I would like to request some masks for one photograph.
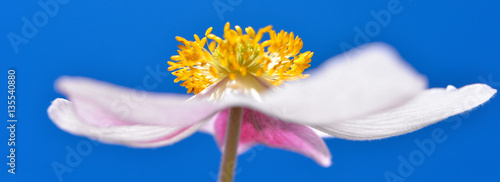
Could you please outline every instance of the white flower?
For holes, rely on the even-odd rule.
[[[53,122],[60,128],[72,134],[86,136],[107,143],[120,144],[135,147],[158,147],[172,144],[189,136],[199,130],[213,134],[219,142],[223,139],[228,108],[238,106],[245,107],[239,152],[243,152],[256,143],[263,143],[267,145],[296,151],[312,158],[322,165],[328,167],[331,163],[331,157],[327,147],[319,136],[330,136],[352,140],[370,140],[390,137],[408,133],[458,114],[468,111],[486,102],[495,94],[496,90],[484,84],[475,84],[464,86],[458,89],[454,87],[427,89],[426,78],[415,71],[389,46],[379,43],[360,47],[356,53],[346,53],[326,61],[306,79],[288,84],[282,87],[261,92],[257,89],[267,85],[254,75],[238,76],[234,79],[225,79],[208,87],[193,98],[187,95],[152,93],[134,90],[86,78],[76,77],[61,77],[56,84],[57,90],[67,96],[70,101],[60,98],[55,100],[49,108],[48,113]]]

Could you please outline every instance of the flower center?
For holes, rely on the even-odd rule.
[[[289,33],[282,30],[278,33],[272,30],[272,26],[261,28],[256,34],[252,27],[245,28],[246,34],[243,34],[242,27],[236,26],[234,30],[230,28],[230,23],[225,23],[223,39],[211,34],[212,26],[205,33],[205,37],[201,38],[195,34],[194,37],[195,41],[189,41],[181,37],[176,36],[176,40],[183,44],[179,46],[178,54],[171,57],[172,61],[167,62],[170,66],[168,70],[173,71],[173,75],[177,76],[174,82],[184,81],[180,85],[187,88],[189,93],[193,92],[197,94],[209,86],[226,78],[236,79],[238,75],[244,76],[248,74],[259,77],[277,86],[281,84],[285,81],[289,81],[307,77],[307,75],[301,73],[310,66],[309,64],[314,53],[309,51],[303,53],[299,53],[304,43],[298,36],[294,37],[293,31]],[[266,32],[271,39],[260,42]]]

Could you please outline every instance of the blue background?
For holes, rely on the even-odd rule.
[[[46,110],[52,100],[62,96],[53,90],[53,81],[61,75],[73,75],[90,77],[130,87],[141,85],[143,77],[149,74],[145,69],[159,67],[165,71],[170,56],[176,53],[175,35],[191,38],[194,33],[201,35],[212,25],[216,34],[221,35],[225,21],[230,21],[233,25],[261,27],[271,24],[278,30],[292,31],[304,39],[304,50],[315,51],[312,67],[317,67],[322,61],[343,51],[339,45],[343,42],[355,46],[355,26],[363,30],[376,19],[369,12],[387,10],[388,0],[376,1],[280,1],[234,0],[177,2],[155,1],[128,2],[108,1],[70,1],[65,5],[60,4],[58,12],[38,28],[38,32],[24,44],[19,44],[17,54],[6,36],[11,32],[22,36],[23,16],[32,22],[33,15],[43,10],[36,1],[19,1],[3,1],[0,10],[0,40],[2,81],[7,82],[7,70],[12,67],[17,70],[17,112],[19,120],[17,134],[17,170],[15,175],[7,174],[7,123],[2,121],[0,133],[0,181],[58,181],[57,177],[51,165],[54,161],[65,165],[66,147],[74,148],[88,139],[71,135],[58,129],[47,117]],[[495,98],[484,106],[466,115],[461,115],[410,134],[381,140],[360,142],[332,139],[326,141],[332,153],[334,164],[328,168],[321,167],[308,158],[291,152],[263,147],[256,148],[240,157],[236,181],[386,181],[385,174],[392,173],[407,181],[500,181],[500,131],[500,100]],[[485,82],[496,89],[500,89],[500,1],[467,1],[439,2],[400,0],[401,12],[391,15],[391,20],[386,27],[382,26],[369,41],[383,41],[395,46],[404,58],[420,72],[428,76],[431,87],[446,87],[449,83],[458,87],[472,83]],[[218,171],[220,152],[211,136],[198,133],[174,145],[155,149],[136,149],[120,146],[102,144],[93,146],[91,154],[84,157],[79,165],[70,168],[74,171],[62,175],[63,181],[214,181],[213,175]],[[436,149],[408,174],[399,173],[400,157],[408,159],[410,154],[420,151],[414,140],[430,139],[434,129],[442,129],[446,135],[446,141],[436,144]],[[187,90],[172,82],[174,77],[169,74],[154,91],[183,93]],[[6,110],[6,82],[2,90],[1,110]],[[214,2],[228,8],[220,17],[214,7]],[[7,118],[7,113],[3,111],[2,118]]]

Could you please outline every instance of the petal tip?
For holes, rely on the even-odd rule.
[[[497,92],[497,90],[493,88],[486,84],[474,84],[470,86],[472,87],[476,87],[477,88],[476,93],[475,93],[477,97],[483,104],[489,100],[494,97]]]
[[[332,164],[331,157],[327,157],[320,159],[316,162],[323,167],[325,167],[326,168],[331,166]]]
[[[54,84],[55,89],[59,92],[60,92],[64,93],[67,89],[68,88],[68,84],[69,84],[76,78],[69,76],[62,76],[58,78],[57,78]]]
[[[456,87],[452,85],[448,85],[446,88],[447,91],[453,91],[458,89]]]
[[[63,106],[68,104],[72,102],[63,98],[57,98],[53,100],[48,108],[47,111],[49,115],[49,117],[58,109]]]

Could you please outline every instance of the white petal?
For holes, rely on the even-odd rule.
[[[458,114],[468,111],[488,101],[497,91],[484,84],[471,84],[458,89],[450,85],[446,89],[440,88],[430,89],[420,94],[416,97],[402,106],[380,113],[358,119],[333,122],[327,125],[317,125],[315,128],[332,135],[336,137],[354,140],[367,140],[384,138],[408,133]]]
[[[335,137],[329,134],[319,130],[313,127],[310,127],[316,134],[322,138],[333,138]]]
[[[215,132],[214,124],[215,122],[216,115],[213,116],[204,123],[206,124],[203,124],[199,130],[200,131],[208,134],[212,134],[212,136]]]
[[[276,116],[284,120],[304,124],[324,124],[357,117],[391,108],[400,105],[412,98],[426,88],[427,83],[425,78],[404,62],[397,52],[387,45],[379,43],[375,43],[364,47],[360,47],[356,53],[350,52],[332,58],[325,63],[308,78],[300,81],[291,83],[280,90],[272,91],[264,94],[261,103],[250,103],[251,107],[268,114]]]
[[[68,97],[73,102],[77,112],[80,117],[90,124],[95,126],[110,125],[125,125],[138,124],[168,126],[189,126],[205,119],[222,109],[218,104],[197,100],[185,101],[189,98],[187,95],[165,94],[161,94],[142,91],[126,88],[86,78],[76,77],[61,77],[56,83],[56,88]]]
[[[149,126],[140,125],[122,126],[118,126],[100,127],[91,125],[81,120],[75,111],[74,105],[70,101],[63,99],[56,99],[49,108],[48,111],[49,116],[54,123],[61,129],[73,134],[87,137],[101,141],[105,143],[120,144],[135,147],[158,147],[168,145],[176,142],[189,136],[205,123],[201,122],[187,127],[171,127]]]

